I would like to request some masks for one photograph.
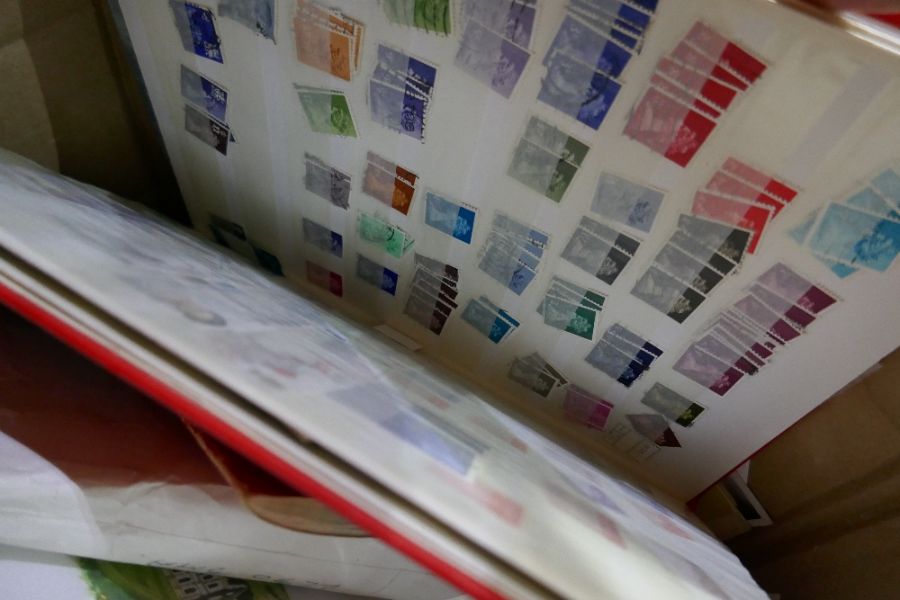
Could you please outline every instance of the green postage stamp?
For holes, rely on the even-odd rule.
[[[348,100],[343,92],[321,88],[308,87],[295,84],[294,87],[298,94],[300,102],[312,130],[321,133],[346,137],[358,137],[357,131]]]
[[[452,14],[450,0],[383,0],[382,4],[386,15],[389,20],[398,24],[418,28],[432,33],[447,34],[451,33],[452,27]]]

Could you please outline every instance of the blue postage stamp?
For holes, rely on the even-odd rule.
[[[181,70],[181,94],[188,101],[199,107],[203,107],[209,115],[222,122],[226,122],[228,92],[222,87],[203,76],[182,65]]]
[[[624,70],[631,58],[631,52],[594,29],[571,16],[567,15],[551,44],[543,64],[548,65],[555,55],[561,53],[595,70],[618,78]]]
[[[609,173],[601,173],[591,207],[592,211],[607,218],[627,225],[649,234],[663,199],[662,192]]]
[[[626,387],[630,387],[640,376],[645,370],[644,366],[604,340],[600,340],[585,357],[585,361],[593,367],[608,375]]]
[[[398,274],[391,270],[371,260],[358,253],[357,257],[356,274],[358,278],[382,290],[393,296],[396,294],[398,283]]]
[[[559,51],[550,56],[547,67],[547,72],[538,95],[539,100],[594,129],[598,129],[616,98],[622,85],[604,72],[596,71]]]
[[[437,71],[435,67],[388,46],[378,45],[377,56],[378,61],[373,75],[373,79],[402,88],[408,88],[410,92],[415,92],[429,96],[435,84]]]
[[[275,0],[219,0],[218,15],[229,18],[274,42],[275,18]]]
[[[812,235],[808,245],[814,252],[825,257],[856,267],[864,267],[884,272],[891,264],[900,249],[900,221],[881,216],[840,204],[831,204],[826,210],[816,231]]]
[[[527,64],[530,56],[529,52],[473,20],[469,20],[462,38],[455,60],[455,65],[476,79],[506,98],[510,97]]]
[[[181,38],[184,49],[197,55],[223,64],[223,58],[221,50],[221,41],[216,29],[215,19],[212,10],[194,3],[175,0],[170,0],[170,5],[173,11],[177,30]]]
[[[372,120],[392,130],[409,136],[423,141],[425,133],[425,119],[426,97],[384,84],[374,79],[370,80],[369,99],[370,111]]]
[[[302,221],[302,226],[305,242],[340,259],[343,253],[343,239],[341,234],[304,217]]]
[[[895,220],[900,219],[900,208],[896,208],[891,205],[887,199],[871,187],[868,187],[850,197],[846,200],[846,204],[850,206],[854,206],[881,216],[885,216]]]
[[[641,35],[650,23],[650,13],[655,11],[655,1],[652,6],[643,6],[650,3],[634,3],[644,7],[647,11],[642,11],[627,3],[616,0],[570,0],[570,9],[589,21],[613,19],[616,24]]]
[[[518,295],[521,295],[536,275],[537,260],[526,251],[518,248],[502,240],[494,238],[488,242],[478,266],[483,271],[500,283]]]
[[[436,67],[387,46],[379,45],[377,52],[377,64],[369,83],[368,98],[372,120],[392,130],[409,136],[424,142],[427,114],[437,75]]]
[[[430,226],[467,244],[471,244],[476,213],[471,209],[451,201],[431,191],[427,191],[425,196],[426,204],[425,223]]]

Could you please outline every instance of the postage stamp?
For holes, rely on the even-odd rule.
[[[713,104],[708,102],[704,99],[696,97],[679,85],[679,83],[660,73],[652,73],[650,80],[650,87],[658,90],[667,96],[672,98],[682,104],[696,110],[701,114],[714,119],[719,119],[722,115],[722,110]]]
[[[596,277],[607,284],[612,285],[630,261],[631,256],[621,249],[614,246],[614,242],[609,242],[600,238],[583,227],[579,226],[573,234],[567,245],[562,252],[561,257]]]
[[[584,359],[593,367],[608,375],[626,387],[630,387],[643,373],[646,369],[642,364],[601,338]]]
[[[572,383],[566,390],[566,395],[563,401],[563,412],[570,418],[589,427],[603,431],[610,415],[615,407],[612,403]]]
[[[426,97],[381,83],[373,79],[369,85],[369,105],[372,120],[392,130],[409,136],[423,141],[425,133],[425,112],[427,104]]]
[[[632,56],[632,52],[625,47],[573,15],[569,12],[564,19],[557,33],[548,50],[545,60],[545,65],[549,64],[554,55],[562,54],[593,70],[608,74],[613,77],[620,77]]]
[[[804,310],[816,315],[837,302],[838,298],[820,287],[813,284],[782,263],[777,263],[757,278],[758,282]]]
[[[372,152],[368,152],[366,170],[364,174],[362,187],[364,192],[386,205],[391,207],[405,215],[409,212],[416,190],[415,186],[418,179],[416,174],[387,160]]]
[[[683,230],[676,230],[668,240],[667,245],[673,246],[716,271],[719,274],[723,276],[727,275],[736,269],[737,264],[711,248],[704,245],[688,235]]]
[[[639,346],[635,345],[607,330],[602,336],[602,340],[640,364],[644,370],[649,370],[653,362],[657,356]]]
[[[538,259],[526,251],[497,236],[491,236],[482,251],[478,267],[496,281],[520,296],[534,278],[538,264]]]
[[[505,98],[510,97],[527,64],[530,57],[528,50],[517,45],[500,34],[486,27],[474,19],[468,19],[455,60],[455,65]]]
[[[768,224],[773,216],[773,211],[771,207],[721,196],[706,192],[700,191],[695,194],[692,209],[693,214],[752,231],[753,235],[747,248],[747,252],[754,253]]]
[[[547,70],[538,95],[538,99],[565,114],[596,130],[606,117],[621,88],[621,83],[607,72],[595,70],[563,52],[551,51],[546,63]]]
[[[333,167],[329,166],[320,159],[306,152],[304,155],[306,170],[304,181],[305,188],[309,191],[330,202],[334,205],[345,210],[349,208],[349,201],[351,189],[351,180],[350,176]]]
[[[219,16],[229,18],[268,39],[275,41],[275,0],[219,0],[218,7]]]
[[[725,395],[744,375],[741,371],[700,350],[695,345],[691,345],[676,362],[672,369],[721,396]]]
[[[471,244],[476,214],[474,207],[453,201],[428,189],[425,194],[426,209],[424,218],[426,224],[466,244]]]
[[[699,243],[713,250],[736,264],[741,262],[750,243],[753,232],[732,225],[690,215],[681,214],[678,218],[678,229]]]
[[[589,340],[593,338],[595,328],[598,317],[598,311],[575,303],[561,297],[548,295],[542,302],[544,323],[559,330],[565,331]]]
[[[396,49],[380,43],[377,50],[377,63],[373,75],[373,79],[389,85],[403,89],[411,93],[430,97],[436,82],[437,70],[435,66]]]
[[[461,316],[462,320],[469,324],[495,344],[502,342],[516,327],[512,321],[504,318],[502,314],[494,311],[489,305],[478,299],[473,298],[468,303]]]
[[[663,350],[621,324],[617,323],[609,327],[607,333],[624,340],[636,347],[642,349],[656,357],[659,357],[663,354]]]
[[[575,167],[580,167],[589,151],[588,145],[574,137],[570,136],[553,125],[535,116],[531,116],[526,126],[522,137]]]
[[[442,280],[450,282],[455,286],[459,280],[459,272],[457,267],[450,265],[429,257],[416,253],[414,256],[414,263],[417,268],[421,267],[434,274]]]
[[[741,91],[745,91],[750,88],[748,82],[725,68],[716,61],[699,51],[692,45],[686,41],[682,40],[669,55],[672,60],[690,69],[701,73],[705,76]]]
[[[756,82],[766,69],[766,64],[726,38],[702,21],[696,21],[684,39],[705,54],[716,59],[717,63],[737,75],[751,84]]]
[[[786,206],[785,202],[763,191],[753,187],[743,182],[726,172],[718,170],[706,185],[706,190],[715,193],[761,204],[771,207],[773,212],[773,218]]]
[[[311,261],[306,261],[306,269],[307,279],[313,284],[339,297],[343,296],[343,288],[341,275]]]
[[[536,311],[543,317],[545,324],[560,330],[588,339],[593,339],[595,328],[606,297],[598,292],[584,288],[573,283],[558,277],[553,277]]]
[[[855,207],[882,217],[887,217],[893,220],[900,220],[900,214],[899,209],[893,206],[889,199],[872,187],[868,187],[846,199],[844,203],[849,206]]]
[[[686,284],[681,282],[654,266],[650,266],[636,283],[631,292],[634,296],[639,298],[679,323],[683,323],[699,306],[706,299],[703,295]]]
[[[527,250],[537,256],[541,256],[544,250],[549,244],[550,236],[545,232],[516,220],[504,213],[498,211],[495,214],[492,223],[492,230],[512,238],[525,245]]]
[[[654,263],[669,274],[686,283],[704,295],[708,295],[717,284],[723,279],[723,275],[695,259],[672,244],[666,244],[655,257]]]
[[[640,241],[625,234],[620,232],[612,227],[603,224],[588,217],[584,216],[579,220],[579,227],[607,243],[612,243],[615,247],[629,255],[633,255],[638,249],[640,245]]]
[[[433,333],[437,335],[441,334],[447,322],[450,313],[442,310],[442,306],[437,300],[428,298],[418,293],[411,293],[408,298],[403,311],[405,315],[414,321],[425,327]]]
[[[625,127],[624,134],[682,167],[686,167],[716,126],[716,122],[697,111],[682,104],[652,86],[645,93],[634,109],[630,118]]]
[[[657,382],[646,392],[640,402],[651,408],[670,420],[684,427],[690,427],[700,415],[704,412],[705,408],[698,404],[693,402],[664,385]]]
[[[618,26],[641,37],[651,22],[651,16],[655,10],[655,6],[644,6],[640,3],[622,2],[615,0],[571,0],[569,4],[569,11],[590,23],[612,21]]]
[[[294,33],[298,60],[302,63],[350,82],[353,72],[354,62],[351,55],[352,51],[353,37],[331,28],[330,23],[318,21],[299,12],[294,19]]]
[[[896,170],[890,169],[886,169],[872,179],[871,184],[884,199],[900,211],[900,175]]]
[[[826,208],[817,228],[811,235],[808,245],[816,253],[854,267],[861,267],[882,272],[888,269],[900,250],[900,221],[878,215],[850,206],[833,203]]]
[[[703,98],[720,112],[728,108],[737,96],[738,90],[734,87],[730,86],[667,56],[660,59],[657,64],[655,72],[677,82],[686,92]]]
[[[294,86],[311,129],[315,132],[345,137],[358,137],[357,131],[347,98],[342,92],[318,88],[312,88],[295,84]]]
[[[785,299],[766,287],[758,283],[753,283],[749,288],[750,293],[771,309],[789,319],[792,323],[804,328],[809,326],[815,320],[815,316],[809,312]]]
[[[757,298],[751,295],[747,295],[735,302],[733,308],[743,314],[760,327],[776,336],[782,343],[790,341],[798,337],[801,333],[798,327],[791,325],[777,313],[767,306]]]
[[[390,47],[380,44],[377,51],[377,63],[368,87],[368,101],[372,120],[394,131],[424,142],[426,128],[427,114],[436,80],[438,70],[434,66]]]
[[[383,0],[382,7],[389,21],[401,25],[418,28],[430,33],[436,33],[444,35],[450,34],[453,28],[452,10],[450,0]]]
[[[522,48],[529,48],[535,24],[537,9],[535,0],[462,0],[460,7],[461,20],[464,26],[471,19],[500,35],[505,39]]]
[[[358,216],[357,228],[360,239],[378,246],[392,256],[400,258],[411,248],[414,243],[412,236],[399,227],[375,215],[360,212]]]
[[[213,148],[223,155],[227,155],[229,141],[230,141],[230,131],[228,126],[205,114],[200,112],[190,105],[185,105],[185,130]]]
[[[304,235],[304,241],[313,246],[338,258],[341,258],[343,254],[343,238],[341,234],[306,218],[302,218],[302,227]]]
[[[514,151],[508,173],[512,177],[543,196],[556,202],[560,202],[571,183],[577,171],[577,167],[524,138],[519,141]]]
[[[724,162],[720,170],[764,192],[785,204],[791,202],[798,193],[796,187],[775,178],[733,157],[729,157]]]
[[[663,199],[663,192],[609,173],[601,173],[591,205],[592,211],[609,219],[629,226],[649,234]]]
[[[227,102],[228,92],[224,88],[205,77],[181,64],[180,79],[181,94],[184,99],[198,107],[204,108],[209,115],[222,123],[226,121]]]
[[[508,378],[533,391],[543,397],[549,396],[550,392],[557,387],[567,385],[568,381],[537,352],[525,357],[518,357],[514,359],[507,374]]]
[[[755,363],[744,357],[742,353],[735,350],[718,338],[710,334],[706,334],[696,339],[694,343],[698,349],[731,365],[748,375],[753,375],[758,372],[758,368]]]
[[[393,296],[396,295],[398,280],[398,275],[393,271],[367,258],[361,254],[357,255],[356,273],[357,277],[364,281]]]
[[[221,40],[218,34],[214,15],[210,8],[191,2],[186,2],[179,0],[169,0],[170,7],[172,8],[176,27],[185,50],[199,56],[216,62],[223,63],[223,57],[221,49]]]

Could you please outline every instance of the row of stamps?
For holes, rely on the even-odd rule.
[[[824,264],[838,277],[845,278],[861,269],[884,273],[891,266],[900,251],[900,169],[889,168],[881,171],[874,176],[861,188],[841,201],[831,203],[824,208],[813,211],[798,225],[790,230],[789,235],[799,244],[808,248],[818,260]]]
[[[330,9],[313,0],[298,0],[293,21],[293,26],[298,61],[302,63],[347,81],[351,80],[354,73],[359,69],[364,31],[365,27],[361,22],[336,9]]]
[[[673,369],[720,396],[724,395],[746,376],[753,376],[770,361],[777,350],[796,339],[809,328],[821,312],[838,302],[837,296],[804,278],[782,263],[776,263],[746,288],[742,296],[705,325],[698,336],[680,356]]]
[[[686,167],[710,135],[728,108],[759,79],[767,67],[763,61],[699,20],[672,51],[658,62],[646,90],[637,104],[624,130],[625,135],[682,167]]]
[[[415,270],[404,310],[406,316],[439,336],[453,311],[458,307],[457,299],[458,293],[459,272],[455,267],[420,254],[415,254],[414,260]],[[393,288],[396,289],[396,278],[394,273]],[[360,262],[365,258],[360,255]],[[359,275],[359,261],[357,274]]]
[[[547,398],[554,389],[568,385],[569,381],[559,371],[538,353],[535,352],[527,356],[514,358],[507,372],[508,378],[542,397]]]
[[[653,362],[663,354],[662,349],[618,322],[609,327],[584,360],[593,367],[604,373],[623,385],[627,388],[631,386],[650,369]]]
[[[682,324],[726,277],[737,271],[745,256],[757,250],[764,231],[774,218],[798,193],[795,188],[762,172],[735,158],[727,158],[702,190],[696,192],[692,206],[692,215],[680,215],[676,230],[655,257],[653,263],[632,288],[632,294]]]

